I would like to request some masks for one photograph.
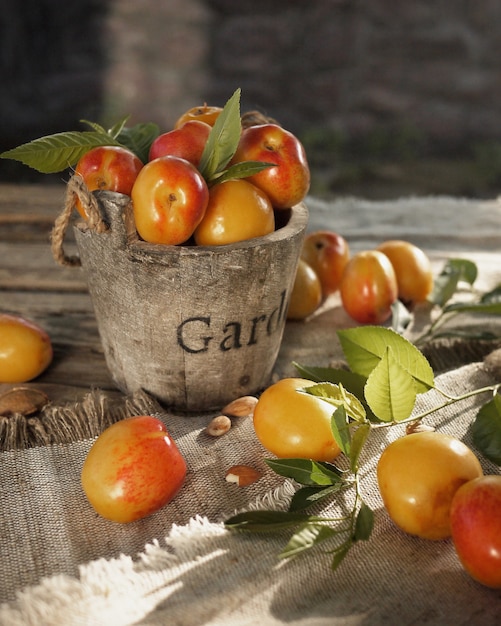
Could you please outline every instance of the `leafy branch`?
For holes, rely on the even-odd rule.
[[[93,148],[103,146],[119,146],[129,149],[144,163],[148,161],[151,144],[160,134],[159,126],[151,122],[137,124],[131,127],[125,126],[129,117],[124,117],[108,129],[95,122],[84,120],[80,122],[90,127],[91,131],[75,131],[63,132],[45,136],[0,153],[0,158],[16,160],[42,173],[50,174],[60,172],[75,166],[83,155]],[[229,164],[238,146],[242,130],[240,107],[240,98],[241,90],[237,89],[226,103],[212,128],[203,152],[199,169],[209,186],[232,179],[249,177],[275,164],[258,161],[247,161],[235,164]]]
[[[417,346],[422,346],[431,340],[448,337],[458,337],[472,339],[492,340],[497,337],[494,333],[487,331],[474,332],[447,327],[453,318],[460,314],[467,313],[478,315],[501,315],[501,284],[486,293],[477,293],[474,288],[478,273],[477,265],[468,259],[453,258],[446,261],[440,274],[435,278],[433,291],[428,298],[428,302],[436,315],[422,334],[412,342]],[[462,293],[468,293],[469,299],[457,300],[460,290],[463,286]],[[405,325],[394,319],[391,324],[395,328],[401,328]],[[394,310],[396,316],[403,315],[400,307]]]
[[[121,146],[132,150],[144,163],[147,159],[149,147],[159,133],[158,125],[151,123],[140,123],[128,129],[125,125],[128,118],[124,118],[108,130],[96,123],[83,120],[80,121],[93,129],[89,131],[71,131],[58,133],[42,137],[1,153],[0,158],[16,160],[42,173],[50,174],[60,172],[75,165],[84,154],[93,148],[101,146]]]
[[[291,500],[288,511],[264,511],[244,512],[225,520],[226,528],[241,532],[267,532],[293,528],[293,534],[279,556],[283,558],[294,557],[328,540],[334,540],[336,544],[332,551],[332,568],[336,569],[356,542],[370,538],[374,522],[373,512],[364,501],[360,483],[360,456],[373,429],[411,422],[419,422],[429,415],[447,406],[481,394],[489,393],[493,396],[478,412],[472,427],[474,443],[485,457],[496,463],[501,463],[501,399],[498,393],[501,383],[490,385],[453,397],[436,386],[434,373],[426,358],[416,346],[392,329],[378,326],[363,326],[337,332],[349,369],[307,367],[294,363],[301,376],[318,383],[298,391],[317,396],[334,407],[331,422],[332,433],[341,451],[349,462],[349,470],[344,471],[333,464],[304,459],[267,460],[267,464],[278,474],[292,479],[300,485]],[[346,514],[338,517],[309,515],[301,511],[345,494],[354,489],[354,498]],[[417,396],[432,389],[440,393],[446,400],[421,414],[414,413]]]
[[[240,513],[226,520],[225,526],[233,531],[257,533],[293,529],[293,534],[278,556],[282,558],[294,557],[328,540],[336,540],[336,546],[328,552],[332,555],[332,568],[336,569],[356,542],[369,539],[374,523],[373,511],[364,503],[361,494],[358,473],[358,458],[361,448],[359,444],[351,445],[352,440],[356,439],[360,442],[367,431],[361,424],[357,430],[358,436],[350,437],[345,407],[338,407],[333,416],[332,428],[342,451],[350,457],[350,462],[353,472],[345,473],[333,464],[305,459],[283,459],[266,461],[270,468],[280,475],[294,480],[301,486],[295,493],[291,500],[288,511],[253,511]],[[334,516],[311,515],[301,512],[311,506],[318,505],[324,500],[352,489],[355,489],[355,496],[351,506],[344,515]]]
[[[275,164],[258,161],[247,161],[235,164],[229,164],[235,153],[239,143],[242,131],[240,108],[240,100],[241,90],[237,89],[226,103],[216,120],[210,133],[201,158],[199,168],[204,178],[210,186],[232,179],[249,177]]]

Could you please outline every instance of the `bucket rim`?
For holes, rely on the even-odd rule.
[[[129,240],[129,249],[139,251],[153,255],[165,255],[176,254],[200,256],[206,254],[215,255],[219,254],[223,255],[236,251],[247,250],[258,247],[262,248],[289,241],[305,232],[308,224],[309,212],[306,203],[302,202],[289,209],[279,209],[283,215],[288,214],[286,223],[267,235],[244,240],[239,242],[214,246],[189,245],[183,244],[177,245],[155,244],[149,243],[140,239]]]

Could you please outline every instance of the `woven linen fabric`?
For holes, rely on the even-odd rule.
[[[374,430],[363,456],[362,491],[367,504],[375,511],[375,529],[369,541],[357,543],[335,573],[330,568],[330,555],[320,548],[290,561],[278,560],[277,555],[287,539],[287,534],[242,535],[226,531],[222,521],[237,510],[252,508],[285,508],[295,487],[265,467],[263,450],[254,435],[250,418],[241,418],[227,435],[213,440],[203,432],[209,418],[176,416],[162,412],[161,416],[188,461],[188,480],[176,499],[152,517],[123,526],[99,518],[87,503],[79,484],[80,467],[93,440],[4,453],[0,455],[1,497],[0,587],[3,603],[0,609],[1,626],[164,624],[190,626],[210,625],[227,626],[295,624],[301,626],[405,624],[495,624],[501,621],[501,592],[478,585],[462,570],[450,541],[433,542],[411,537],[396,529],[385,512],[377,488],[375,470],[379,454],[386,444],[403,433],[403,426]],[[470,443],[468,428],[480,405],[489,400],[486,394],[443,408],[425,421]],[[436,385],[454,395],[492,383],[494,377],[478,362],[437,377]],[[264,472],[261,480],[245,489],[224,481],[225,470],[234,463],[250,464]],[[416,409],[422,411],[441,402],[437,393],[432,391],[419,397]],[[342,500],[334,498],[321,513],[334,516],[342,512]],[[481,458],[485,473],[499,473],[499,468]]]

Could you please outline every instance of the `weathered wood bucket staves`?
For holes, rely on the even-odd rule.
[[[74,228],[81,266],[85,272],[108,368],[119,389],[128,393],[143,389],[169,407],[188,412],[217,410],[237,396],[257,393],[269,383],[282,340],[288,302],[307,224],[308,212],[304,204],[280,212],[276,230],[269,235],[235,244],[217,247],[152,245],[140,240],[134,226],[129,197],[110,192],[94,193],[104,223],[108,228],[95,229],[87,223],[79,222]]]

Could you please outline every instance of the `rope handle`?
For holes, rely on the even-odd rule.
[[[96,197],[89,190],[82,177],[78,175],[73,175],[67,183],[64,206],[62,211],[55,221],[51,234],[51,246],[52,254],[56,262],[62,266],[73,267],[81,266],[81,262],[79,256],[67,256],[64,250],[64,240],[70,221],[73,210],[78,199],[85,210],[87,217],[87,224],[90,229],[98,233],[106,232],[109,228],[102,218],[98,203]]]

